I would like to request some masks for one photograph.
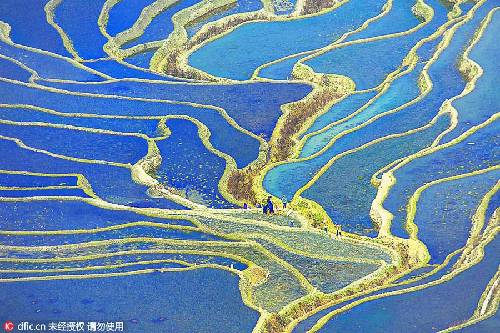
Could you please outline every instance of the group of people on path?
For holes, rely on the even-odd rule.
[[[262,212],[266,215],[270,215],[275,213],[275,208],[274,204],[272,200],[272,196],[268,196],[267,200],[261,205],[259,204],[258,203],[257,208],[262,208]],[[287,207],[288,201],[286,197],[284,195],[281,200],[283,209],[284,211]],[[246,202],[243,206],[244,209],[248,209],[248,205]]]
[[[263,214],[268,215],[274,214],[275,210],[274,205],[272,200],[272,196],[268,196],[267,200],[261,205],[259,204],[258,203],[257,208],[262,208],[262,210]],[[324,231],[332,238],[335,236],[339,239],[342,235],[342,229],[341,225],[334,225],[334,232],[329,231],[327,226],[324,227]],[[284,195],[281,200],[283,209],[284,211],[287,207],[288,201],[286,197]],[[248,205],[246,202],[243,207],[244,209],[248,209]]]

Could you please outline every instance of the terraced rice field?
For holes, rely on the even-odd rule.
[[[22,322],[41,324],[46,331],[93,330],[91,324],[104,325],[101,331],[194,333],[405,332],[499,332],[500,276],[499,246],[500,216],[500,124],[499,63],[500,3],[496,0],[93,0],[1,0],[0,5],[0,322],[5,330],[23,331]],[[262,214],[270,199],[275,214]]]

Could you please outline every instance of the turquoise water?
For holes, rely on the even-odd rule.
[[[327,314],[344,306],[367,297],[384,293],[389,292],[406,289],[412,287],[422,285],[431,282],[436,281],[449,272],[458,259],[460,255],[455,255],[446,266],[439,271],[429,276],[418,281],[414,282],[404,285],[392,287],[388,287],[375,292],[370,293],[366,295],[362,296],[355,297],[343,302],[320,311],[301,322],[293,329],[293,333],[304,333],[308,331],[320,318]],[[403,279],[411,278],[411,275],[418,274],[418,270],[415,270],[404,278]]]
[[[385,15],[381,18],[373,22],[365,29],[348,37],[345,41],[349,41],[367,38],[401,32],[408,30],[418,25],[420,22],[415,16],[412,11],[412,7],[416,4],[416,0],[396,0],[398,1],[393,1],[391,9],[388,14]],[[431,4],[429,0],[424,3]]]
[[[356,131],[339,138],[331,148],[321,155],[310,160],[280,165],[269,171],[264,180],[264,186],[270,193],[280,196],[284,194],[291,195],[304,184],[332,157],[338,154],[360,146],[375,139],[394,133],[396,128],[399,133],[425,125],[434,117],[442,103],[447,99],[459,94],[463,90],[465,83],[455,65],[457,57],[463,49],[463,43],[470,38],[481,19],[481,15],[486,15],[492,4],[488,3],[480,9],[478,15],[469,23],[459,28],[447,49],[441,54],[437,61],[429,68],[429,74],[433,84],[433,89],[420,101],[396,113],[387,115]],[[286,174],[302,174],[301,181],[285,182]],[[404,197],[397,197],[399,200]],[[416,113],[420,116],[415,117]]]
[[[354,80],[358,90],[372,88],[380,84],[387,75],[398,68],[404,58],[417,41],[433,33],[442,24],[447,20],[445,8],[440,4],[438,0],[431,0],[427,3],[434,8],[434,16],[430,23],[409,35],[347,46],[335,49],[321,55],[306,62],[306,64],[310,66],[317,72],[338,74],[347,76]],[[389,48],[392,52],[386,52]]]
[[[431,66],[429,74],[434,83],[434,89],[421,101],[394,114],[385,116],[365,127],[339,138],[331,148],[323,154],[311,160],[295,163],[285,164],[272,169],[266,176],[264,180],[264,187],[271,193],[279,195],[283,193],[292,194],[310,179],[314,173],[332,157],[337,154],[359,146],[377,138],[394,132],[394,128],[397,128],[400,133],[416,127],[424,125],[426,121],[429,121],[435,111],[447,96],[452,96],[460,91],[460,87],[455,83],[461,80],[459,74],[454,66],[454,61],[456,54],[460,49],[460,44],[451,45],[442,55],[437,63]],[[303,181],[299,183],[295,184],[280,185],[282,176],[291,172],[304,175]],[[416,120],[414,116],[415,112],[419,112],[422,115]],[[449,80],[452,73],[457,80]]]
[[[368,27],[359,32],[352,34],[345,39],[345,42],[364,38],[368,38],[381,35],[386,35],[392,33],[404,31],[417,25],[419,22],[416,17],[412,14],[411,8],[415,2],[414,0],[404,0],[402,1],[394,1],[390,12],[382,18],[370,23]],[[278,79],[287,79],[291,74],[294,65],[297,61],[306,56],[302,55],[277,63],[265,68],[261,71],[259,76],[267,78]]]
[[[370,182],[371,176],[381,168],[395,160],[410,154],[430,145],[437,135],[449,126],[449,117],[443,115],[434,127],[414,134],[392,139],[373,145],[358,152],[350,154],[334,162],[324,174],[308,189],[301,195],[305,198],[313,200],[322,205],[335,224],[340,224],[347,231],[370,236],[376,236],[377,232],[373,228],[369,213],[372,202],[375,198],[377,190]],[[285,189],[290,184],[283,184]]]
[[[377,14],[383,5],[384,1],[372,1],[352,0],[337,9],[321,15],[307,18],[281,22],[262,22],[245,24],[232,32],[208,44],[194,52],[189,58],[190,65],[216,76],[240,80],[248,79],[256,68],[262,64],[288,55],[325,46],[334,41],[347,31],[359,25],[367,19]]]
[[[300,157],[307,157],[321,150],[334,137],[341,132],[349,130],[379,114],[389,111],[406,103],[418,96],[419,92],[417,81],[423,67],[423,65],[418,66],[410,73],[393,82],[390,88],[373,103],[360,113],[349,119],[321,133],[315,135],[309,138],[301,150]]]
[[[258,319],[258,313],[244,305],[239,292],[237,276],[225,272],[209,269],[205,269],[178,273],[159,273],[101,279],[41,281],[10,283],[1,283],[0,311],[9,313],[12,321],[43,321],[49,319],[57,321],[124,321],[125,332],[198,332],[202,333],[251,331]],[[17,297],[7,297],[15,291]],[[20,309],[14,313],[7,309]]]
[[[280,62],[269,66],[262,69],[259,73],[259,77],[280,80],[287,80],[292,78],[292,73],[294,65],[301,59],[305,56],[304,55],[300,55]]]
[[[483,68],[483,74],[478,80],[473,91],[467,95],[455,101],[453,105],[459,113],[457,127],[443,138],[442,142],[448,142],[473,126],[478,124],[484,121],[491,116],[494,112],[498,112],[498,107],[500,104],[500,95],[491,93],[491,87],[495,87],[500,85],[500,80],[496,73],[500,72],[500,64],[494,59],[500,50],[498,43],[496,43],[497,33],[500,28],[500,14],[497,10],[493,15],[492,19],[478,43],[473,47],[469,57]]]
[[[339,120],[349,115],[357,110],[361,107],[378,93],[371,91],[369,92],[352,94],[348,96],[340,101],[336,103],[324,114],[318,117],[311,127],[306,131],[306,134],[316,131],[321,129],[329,124]]]
[[[172,134],[157,143],[163,158],[158,171],[150,174],[164,184],[187,192],[189,198],[215,208],[233,207],[217,191],[226,161],[207,150],[197,135],[197,127],[189,121],[170,118],[187,115],[203,122],[210,131],[209,142],[217,149],[233,157],[240,169],[255,160],[261,147],[253,134],[269,141],[285,103],[299,100],[312,91],[310,85],[261,82],[222,85],[164,81],[183,81],[147,71],[153,50],[125,60],[142,68],[127,67],[112,60],[92,61],[85,65],[116,78],[154,79],[159,81],[122,80],[96,83],[104,79],[67,60],[0,42],[0,53],[28,64],[43,78],[77,80],[81,84],[38,82],[46,87],[9,82],[8,78],[27,82],[28,73],[8,61],[0,60],[0,103],[32,105],[54,109],[59,115],[27,109],[22,106],[0,108],[0,119],[22,122],[42,122],[144,134],[154,139],[164,134],[157,126],[163,117]],[[148,226],[137,226],[90,234],[66,235],[0,235],[1,245],[45,246],[118,239],[123,241],[63,250],[3,249],[4,259],[57,259],[49,262],[0,260],[0,269],[40,270],[67,268],[76,271],[29,273],[0,273],[0,278],[43,277],[58,275],[113,273],[126,274],[146,268],[156,271],[150,274],[94,279],[0,283],[0,314],[8,313],[11,320],[124,320],[126,332],[251,332],[260,315],[242,303],[237,275],[211,269],[161,274],[161,269],[184,267],[176,263],[136,263],[145,260],[184,260],[195,264],[214,263],[242,270],[247,266],[224,257],[167,253],[174,248],[161,240],[197,240],[191,248],[207,249],[207,240],[225,240],[202,232],[191,232]],[[212,74],[246,80],[259,65],[299,51],[306,51],[327,45],[381,11],[384,1],[351,0],[336,10],[317,16],[280,22],[248,23],[196,51],[189,62]],[[470,318],[485,287],[498,269],[498,238],[486,248],[486,259],[450,281],[423,290],[364,303],[333,318],[321,332],[424,332],[441,330]],[[488,0],[469,23],[458,29],[450,45],[429,69],[434,89],[417,103],[339,138],[326,152],[309,161],[292,162],[271,170],[265,177],[264,187],[273,194],[291,196],[333,157],[382,137],[422,127],[436,116],[443,102],[461,93],[466,83],[455,64],[483,18],[498,3]],[[273,237],[298,251],[390,261],[388,253],[366,246],[331,238],[327,234],[295,227],[299,223],[286,215],[262,217],[258,211],[233,211],[224,212],[225,221],[199,216],[200,221],[218,233],[253,233],[254,240],[298,269],[319,290],[332,293],[376,270],[376,265],[313,258],[288,252],[261,237]],[[318,202],[342,229],[366,236],[377,235],[368,213],[376,191],[369,178],[386,164],[426,147],[450,125],[449,115],[443,115],[429,128],[378,143],[337,159],[303,196]],[[122,210],[105,210],[86,203],[93,203],[81,189],[0,190],[0,197],[12,197],[9,202],[0,201],[1,230],[50,230],[99,228],[140,221],[191,226],[190,221],[153,218]],[[375,96],[376,91],[358,92],[378,84],[388,72],[398,67],[408,49],[443,23],[450,5],[437,0],[428,0],[437,13],[430,24],[409,36],[336,49],[306,63],[319,71],[346,73],[357,82],[357,93],[345,97],[317,119],[305,133],[313,133],[353,113]],[[431,252],[431,264],[441,263],[447,254],[465,244],[471,225],[471,218],[484,194],[499,180],[499,170],[434,186],[422,193],[415,220],[421,238]],[[150,197],[147,187],[133,182],[130,168],[66,160],[28,149],[4,138],[0,142],[0,169],[85,176],[96,195],[108,202],[142,208],[187,209],[166,199]],[[407,198],[419,187],[433,180],[498,165],[499,124],[498,120],[460,144],[415,160],[396,172],[397,181],[383,206],[394,213],[393,233],[404,238]],[[0,128],[1,135],[18,137],[35,147],[71,156],[134,163],[146,154],[146,140],[134,137],[94,134],[79,130],[3,124]],[[474,91],[454,103],[459,114],[458,127],[443,139],[445,143],[488,118],[500,102],[494,93],[497,82],[495,31],[499,29],[497,14],[470,56],[486,70]],[[389,90],[363,112],[309,139],[300,156],[309,156],[326,145],[330,139],[417,96],[416,77],[435,51],[440,38],[423,45],[418,51],[420,65],[413,72],[394,82]],[[47,1],[19,2],[7,0],[0,3],[0,19],[11,24],[13,41],[69,56],[55,30],[46,23],[43,7]],[[228,252],[243,251],[246,258],[273,272],[253,293],[254,302],[272,313],[307,293],[294,274],[271,258],[265,258],[257,248],[236,243],[237,251],[223,245],[216,251]],[[98,30],[97,18],[104,1],[63,0],[55,17],[72,38],[82,58],[106,56],[101,47],[105,40]],[[391,12],[348,40],[377,36],[412,28],[419,23],[410,10],[415,0],[395,0]],[[121,0],[111,11],[109,32],[115,34],[130,27],[150,0]],[[76,176],[50,177],[0,173],[0,186],[76,186]],[[127,45],[166,38],[172,29],[171,15],[201,0],[185,0],[159,14],[143,36]],[[203,24],[240,11],[262,8],[258,0],[239,0],[238,4],[189,28],[191,35]],[[264,69],[261,76],[286,80],[299,56]],[[371,294],[400,290],[437,280],[449,271],[461,254],[457,254],[442,270],[422,280],[403,286],[392,286]],[[363,297],[357,297],[329,308],[300,323],[293,333],[306,331],[324,314]],[[492,333],[498,325],[498,314],[463,331]],[[254,134],[242,133],[208,104],[224,109],[240,127]],[[22,202],[31,195],[60,195],[66,199]],[[500,201],[498,192],[487,207],[486,218],[491,218]],[[92,118],[92,115],[152,117],[148,119]],[[433,269],[429,266],[400,278],[405,281]],[[63,260],[91,254],[110,254],[89,260]],[[236,224],[233,218],[257,219],[260,223]],[[165,103],[154,99],[200,103],[196,105]],[[87,267],[122,264],[126,267],[81,269]],[[470,2],[461,6],[467,11],[473,6]],[[69,90],[50,92],[53,87]]]

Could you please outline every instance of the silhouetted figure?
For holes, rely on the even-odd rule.
[[[274,214],[274,208],[271,198],[271,196],[269,196],[267,200],[268,213],[270,214]]]
[[[283,195],[282,200],[283,209],[286,209],[287,207],[287,202],[288,204],[286,196],[284,196]]]
[[[341,237],[342,235],[341,226],[337,226],[336,229],[336,235],[337,237]]]
[[[249,204],[245,203],[244,202],[243,209],[248,209],[248,205]]]

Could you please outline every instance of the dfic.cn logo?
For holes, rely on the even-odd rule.
[[[4,330],[8,332],[12,331],[14,328],[14,323],[11,321],[6,321],[3,326]]]

